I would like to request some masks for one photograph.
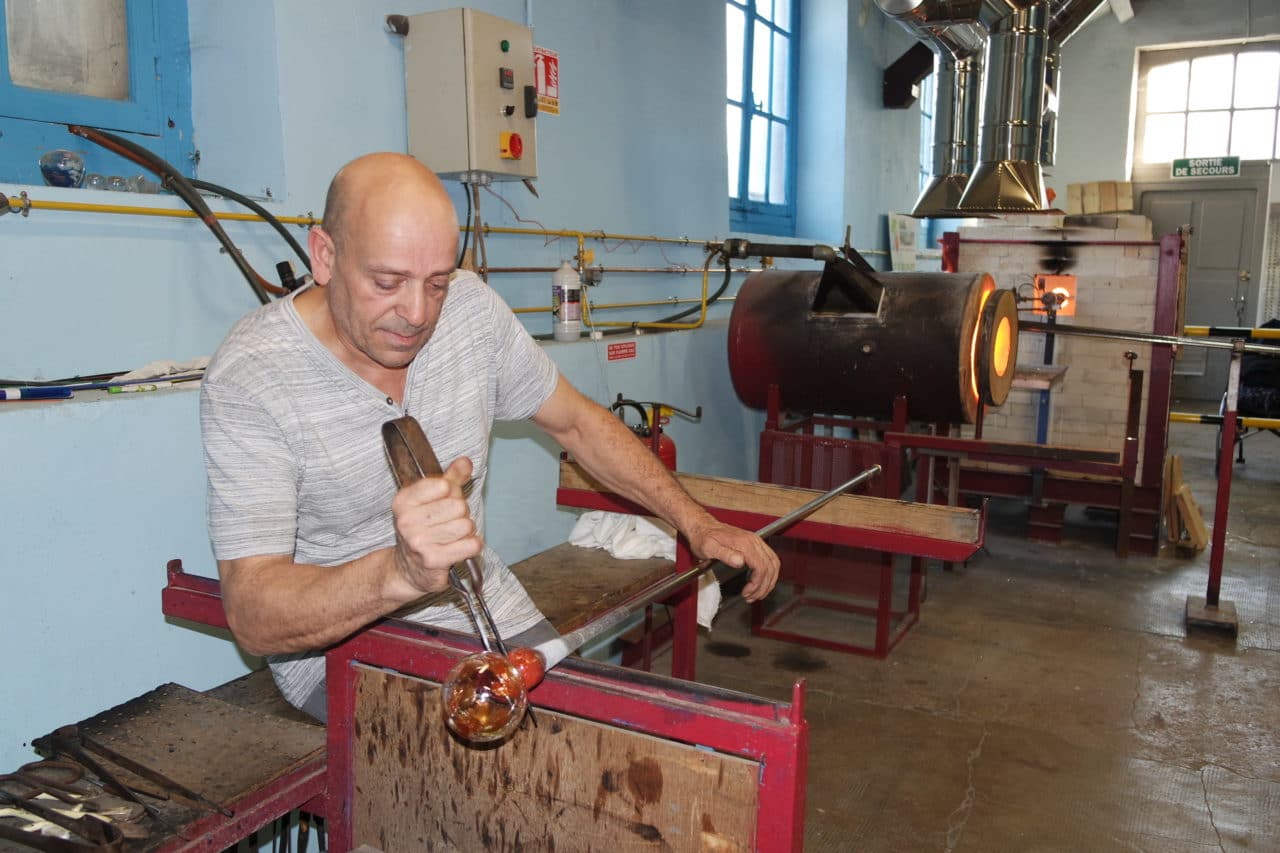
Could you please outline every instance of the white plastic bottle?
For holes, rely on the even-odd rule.
[[[577,272],[568,261],[564,261],[561,266],[553,275],[552,298],[553,328],[553,338],[558,341],[577,341],[581,334],[581,283]]]

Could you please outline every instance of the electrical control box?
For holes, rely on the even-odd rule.
[[[537,103],[534,73],[532,29],[467,7],[409,16],[405,44],[406,93],[408,126],[408,153],[445,178],[471,180],[467,173],[482,173],[496,180],[517,180],[536,177],[536,127]]]

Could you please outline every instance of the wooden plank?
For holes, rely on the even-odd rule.
[[[539,609],[562,635],[572,631],[673,571],[674,562],[662,559],[616,559],[603,549],[590,549],[564,543],[516,563],[510,567]]]
[[[1209,543],[1210,535],[1201,512],[1192,495],[1189,486],[1184,483],[1177,491],[1176,498],[1182,524],[1187,530],[1190,540],[1189,545],[1197,552],[1203,550]]]
[[[1176,543],[1181,539],[1182,527],[1178,511],[1176,497],[1177,491],[1183,484],[1181,458],[1175,454],[1166,457],[1163,512],[1166,526],[1166,537],[1169,542]]]
[[[753,850],[760,763],[540,709],[537,728],[527,725],[499,745],[475,749],[450,736],[441,719],[439,686],[433,682],[375,668],[360,666],[354,719],[353,844],[369,844],[385,850],[574,850],[644,851],[657,850]]]
[[[847,494],[837,498],[808,517],[808,521],[838,525],[849,528],[914,535],[960,543],[978,543],[980,535],[979,511]],[[705,506],[780,517],[807,502],[821,492],[815,490],[680,473],[676,473],[676,478],[694,500]],[[560,487],[609,493],[607,489],[573,462],[561,461]]]
[[[240,797],[322,755],[325,748],[325,728],[315,722],[296,722],[236,706],[171,682],[79,723],[79,729],[112,749],[216,801],[226,802]]]

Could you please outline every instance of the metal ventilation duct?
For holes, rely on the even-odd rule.
[[[936,78],[933,179],[912,211],[918,216],[1040,210],[1046,207],[1041,164],[1050,165],[1054,162],[1061,47],[1107,0],[876,0],[878,6],[934,51]],[[971,172],[978,86],[983,92],[978,164]]]
[[[1043,167],[1055,165],[1058,107],[1058,98],[1061,70],[1061,47],[1102,7],[1108,5],[1108,0],[1054,0],[1050,5],[1049,38],[1049,47],[1046,59],[1045,88],[1045,101],[1042,122],[1041,144],[1039,161]]]
[[[1020,3],[1015,0],[988,0],[985,7],[989,20],[988,51],[978,163],[958,207],[964,212],[999,212],[1041,210],[1047,206],[1039,160],[1043,112],[1049,13],[1047,0]]]
[[[931,179],[917,200],[912,212],[915,217],[955,214],[973,167],[986,37],[986,30],[975,20],[952,21],[951,16],[967,14],[971,18],[976,11],[976,3],[968,3],[969,9],[954,9],[955,5],[924,0],[876,0],[879,7],[934,52],[934,113]]]

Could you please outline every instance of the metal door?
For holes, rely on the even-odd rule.
[[[1188,325],[1253,326],[1257,315],[1267,185],[1265,174],[1251,177],[1246,166],[1239,178],[1145,182],[1134,185],[1135,201],[1139,211],[1151,219],[1155,236],[1171,233],[1184,224],[1191,226],[1185,320]],[[1180,399],[1219,401],[1225,389],[1228,357],[1224,351],[1186,348],[1175,367],[1173,394]]]

